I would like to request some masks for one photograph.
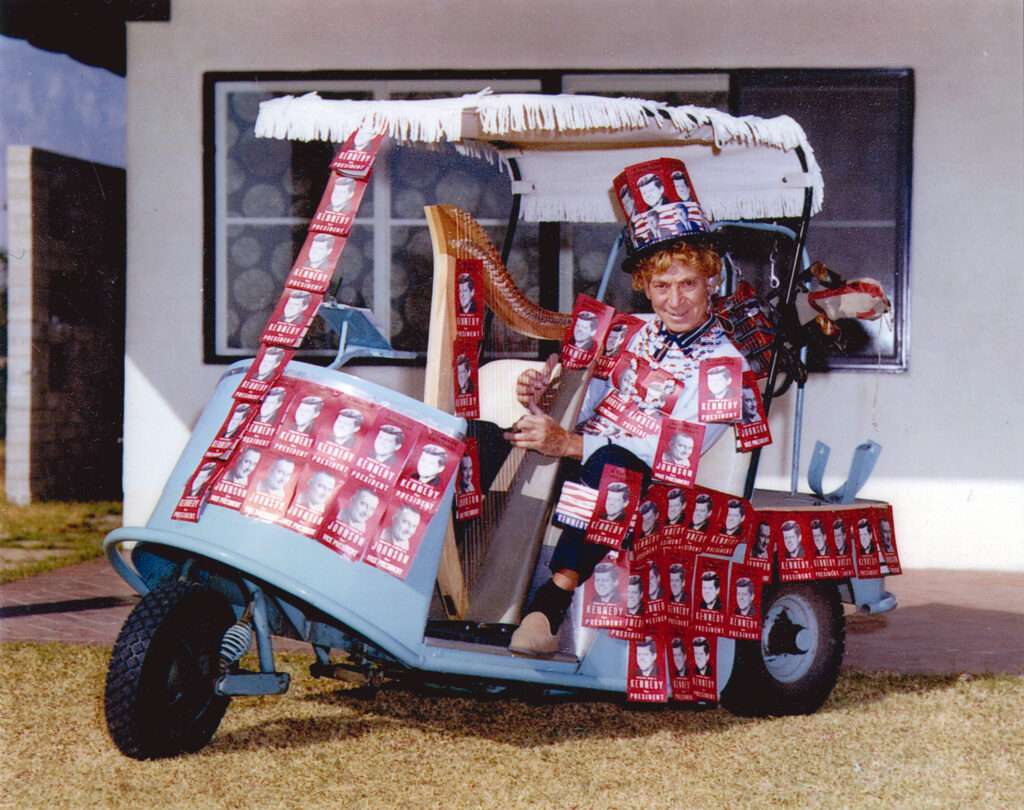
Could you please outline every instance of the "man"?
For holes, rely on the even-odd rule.
[[[323,407],[324,403],[322,398],[315,396],[306,396],[298,404],[293,415],[293,424],[289,427],[293,431],[304,434],[311,434],[315,426],[315,422]]]
[[[734,611],[734,615],[750,617],[755,616],[753,603],[754,595],[754,585],[751,579],[746,577],[742,577],[736,581],[735,590],[735,594],[736,606]]]
[[[800,559],[805,557],[805,551],[802,543],[801,530],[799,525],[794,520],[787,520],[781,526],[784,548],[784,558],[789,559]]]
[[[699,531],[708,531],[710,527],[710,517],[713,505],[711,496],[706,493],[699,493],[695,499],[693,512],[689,528]]]
[[[280,409],[287,395],[286,389],[280,386],[276,386],[268,391],[260,405],[259,413],[257,414],[256,421],[263,424],[270,424],[276,421],[278,417]]]
[[[473,393],[474,389],[472,381],[472,372],[471,363],[466,354],[460,354],[456,360],[456,379],[459,394],[468,394]]]
[[[356,180],[346,177],[338,177],[332,189],[330,201],[326,209],[333,213],[342,213],[347,209],[354,195],[356,187]]]
[[[374,139],[378,133],[372,128],[365,126],[361,126],[355,134],[353,141],[352,149],[358,151],[365,151],[371,146]]]
[[[678,637],[673,637],[670,644],[673,666],[673,677],[680,678],[685,678],[689,676],[686,654],[685,644],[682,638]]]
[[[743,359],[712,315],[710,301],[722,271],[722,261],[714,246],[722,236],[705,231],[687,231],[667,240],[643,240],[634,232],[622,269],[631,274],[633,287],[648,298],[653,314],[639,317],[646,322],[631,338],[625,349],[646,363],[653,363],[677,380],[682,395],[676,399],[669,417],[681,421],[698,423],[698,370],[701,362],[724,357]],[[658,448],[658,436],[634,436],[624,431],[611,436],[604,427],[599,405],[614,389],[611,381],[597,378],[589,384],[581,411],[579,432],[568,432],[547,414],[531,412],[521,418],[505,436],[511,445],[556,458],[572,458],[580,461],[578,481],[596,490],[606,464],[641,472],[646,487]],[[565,528],[548,563],[553,577],[538,589],[524,611],[524,619],[512,637],[509,650],[524,655],[548,655],[558,651],[557,629],[570,605],[574,589],[589,577],[608,550],[606,546],[586,541],[585,530]],[[547,387],[541,373],[525,372],[518,381],[517,394],[522,403]],[[704,449],[708,448],[724,433],[725,425],[706,423]],[[624,186],[631,166],[613,182],[617,193]],[[659,159],[667,171],[680,165],[672,159]],[[662,197],[659,182],[656,196]],[[636,392],[627,395],[632,402]],[[652,204],[645,200],[644,210]]]
[[[229,483],[239,486],[248,486],[249,477],[256,468],[261,457],[261,452],[255,448],[249,447],[244,450],[239,457],[236,463],[224,476],[224,480]]]
[[[771,539],[771,531],[770,524],[766,521],[761,521],[758,525],[755,535],[755,539],[753,547],[751,551],[751,556],[757,558],[763,558],[767,557]]]
[[[615,357],[618,353],[622,346],[628,331],[626,324],[620,323],[611,327],[605,340],[603,355],[609,357]]]
[[[659,568],[656,562],[652,560],[648,567],[648,601],[658,600],[664,598],[664,590],[661,581],[661,576]]]
[[[610,562],[602,562],[596,566],[593,577],[595,596],[593,602],[604,604],[618,604],[621,600],[621,595],[618,589],[618,568]]]
[[[636,393],[636,383],[638,376],[638,372],[636,360],[634,359],[620,372],[617,388],[618,393],[622,396],[628,398]]]
[[[729,399],[735,396],[735,392],[731,385],[732,381],[732,376],[728,367],[724,365],[717,365],[708,369],[707,374],[707,383],[709,392],[712,399],[716,400]]]
[[[474,296],[475,287],[473,279],[471,275],[467,273],[463,273],[459,275],[457,282],[459,311],[462,314],[472,314],[477,312],[477,305]]]
[[[749,387],[743,387],[741,391],[742,421],[745,424],[749,424],[760,420],[760,415],[758,410],[757,397],[753,389]]]
[[[685,520],[685,514],[686,494],[679,488],[671,488],[667,494],[667,512],[665,521],[665,525],[683,525]]]
[[[206,484],[217,469],[217,464],[214,462],[206,462],[195,472],[187,494],[191,497],[196,497],[200,495]]]
[[[310,293],[304,290],[293,290],[288,296],[285,301],[281,316],[277,322],[288,324],[296,324],[302,321],[307,308],[310,305],[311,297]]]
[[[459,467],[459,473],[457,483],[458,492],[463,493],[469,493],[475,491],[475,487],[473,479],[473,460],[471,455],[465,453],[460,460]]]
[[[847,542],[847,529],[845,523],[841,518],[836,518],[833,524],[833,535],[836,553],[837,556],[843,556],[849,553]]]
[[[626,611],[627,615],[635,616],[639,616],[643,614],[642,592],[642,583],[641,578],[637,575],[630,575],[627,581],[627,594]]]
[[[857,523],[860,545],[860,553],[863,555],[870,555],[876,553],[872,527],[867,519],[862,518]]]
[[[410,551],[411,541],[421,521],[421,515],[415,508],[407,504],[403,504],[394,514],[391,525],[383,530],[381,540],[405,551]]]
[[[657,663],[657,644],[653,638],[648,637],[636,644],[636,669],[634,672],[634,677],[639,677],[660,678],[660,673]]]
[[[815,556],[830,556],[830,551],[828,547],[826,534],[822,522],[818,519],[813,519],[810,525]]]
[[[679,604],[684,604],[688,602],[688,597],[686,589],[686,577],[684,565],[678,563],[674,563],[669,566],[670,590],[670,601]]]
[[[284,351],[281,347],[275,346],[266,347],[258,365],[256,374],[253,379],[260,381],[265,381],[271,379],[284,357]]]
[[[443,472],[447,462],[447,455],[445,449],[437,445],[429,444],[423,448],[417,461],[417,471],[413,478],[421,483],[436,488],[440,488]]]
[[[296,501],[300,505],[318,513],[323,512],[336,483],[335,477],[326,471],[318,470],[308,480],[305,488]]]
[[[626,512],[630,498],[630,490],[626,484],[619,482],[612,482],[608,487],[605,502],[605,510],[602,516],[603,520],[615,522],[624,522],[626,518]]]
[[[672,172],[671,177],[672,183],[680,202],[687,202],[692,200],[692,195],[685,173],[677,170]]]
[[[661,410],[674,391],[676,383],[672,380],[662,381],[655,380],[648,385],[644,400],[639,405],[639,409],[643,412],[649,414],[656,413]]]
[[[639,508],[641,527],[641,537],[645,537],[654,533],[658,528],[658,508],[654,501],[645,501]]]
[[[619,188],[618,193],[622,207],[628,219],[632,219],[637,213],[635,204],[629,189],[628,185],[624,185]]]
[[[745,515],[745,509],[743,504],[739,501],[735,499],[730,499],[727,504],[727,511],[725,523],[720,533],[728,536],[739,537],[742,535],[743,523]]]
[[[335,238],[329,234],[321,233],[316,233],[311,241],[308,253],[307,265],[318,270],[324,270],[328,269],[330,255],[333,250],[335,245]]]
[[[694,447],[694,439],[686,433],[678,432],[672,435],[665,453],[663,457],[663,462],[680,466],[689,467],[691,462],[691,458]]]
[[[373,489],[366,487],[361,487],[354,492],[345,508],[338,513],[338,518],[340,522],[361,533],[365,533],[367,529],[367,522],[371,519],[377,508],[379,501],[379,496]]]
[[[267,473],[257,486],[259,492],[278,498],[286,497],[286,488],[294,471],[295,465],[293,460],[282,456],[275,460],[271,465]]]
[[[596,314],[585,310],[578,313],[575,321],[573,333],[573,346],[582,351],[589,352],[595,347],[595,342],[594,338],[598,327],[598,320]]]
[[[241,402],[236,404],[232,410],[226,425],[220,436],[229,439],[234,437],[246,420],[251,409],[250,403],[245,402]]]
[[[332,427],[330,441],[343,447],[352,448],[356,444],[358,432],[363,422],[363,414],[355,408],[342,408],[337,414]]]
[[[697,637],[693,639],[693,654],[695,665],[694,674],[709,677],[713,677],[713,669],[710,663],[710,645],[708,640],[704,637]]]
[[[385,424],[379,430],[375,438],[372,450],[369,459],[388,466],[396,466],[398,459],[398,453],[405,439],[404,432],[395,425]]]
[[[720,582],[718,574],[713,571],[705,571],[701,576],[701,593],[702,599],[699,605],[700,609],[707,610],[720,611],[723,609],[720,594]]]
[[[887,519],[880,519],[879,524],[881,539],[881,544],[883,552],[891,553],[894,551],[892,530],[890,523]]]
[[[661,178],[657,174],[649,173],[640,177],[637,183],[638,188],[641,197],[648,208],[652,208],[667,203]]]

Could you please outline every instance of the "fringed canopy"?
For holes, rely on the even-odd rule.
[[[452,144],[464,154],[496,161],[507,168],[514,159],[521,178],[513,187],[522,197],[521,218],[530,221],[569,221],[614,222],[621,218],[612,197],[611,180],[627,165],[662,156],[684,159],[701,203],[712,220],[799,216],[803,209],[804,187],[813,189],[812,214],[820,210],[824,193],[821,173],[801,127],[787,115],[769,119],[730,116],[717,110],[688,106],[674,107],[648,100],[577,95],[495,94],[487,90],[449,99],[374,101],[324,100],[314,93],[299,97],[289,96],[262,102],[256,125],[256,136],[300,140],[323,140],[340,143],[362,126],[382,130],[401,143]]]

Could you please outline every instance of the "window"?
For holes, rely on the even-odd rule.
[[[911,71],[866,70],[826,71],[735,70],[678,72],[517,71],[486,75],[446,72],[407,74],[276,74],[259,78],[241,74],[207,74],[205,84],[206,249],[204,322],[206,362],[225,362],[253,355],[263,328],[305,235],[337,145],[257,139],[252,134],[260,100],[315,90],[326,98],[425,98],[473,92],[488,86],[496,92],[555,92],[637,96],[763,116],[789,114],[803,125],[825,173],[826,209],[813,219],[807,251],[848,278],[871,275],[882,282],[894,305],[894,316],[878,322],[846,324],[847,346],[826,358],[830,367],[903,369],[906,365],[910,147],[913,84]],[[427,340],[432,253],[422,209],[425,204],[450,202],[474,213],[500,247],[512,199],[508,179],[497,166],[456,153],[399,147],[386,141],[329,291],[339,302],[372,308],[396,349],[423,351]],[[519,224],[508,265],[517,285],[542,306],[569,311],[578,292],[596,296],[618,229],[615,225]],[[604,299],[620,309],[640,304],[624,273],[611,272]],[[332,356],[336,338],[317,319],[301,351]]]

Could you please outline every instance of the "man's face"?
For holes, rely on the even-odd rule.
[[[749,608],[753,600],[753,589],[745,586],[738,586],[736,590],[736,600],[737,606],[740,610],[745,611]]]
[[[657,513],[655,509],[650,509],[642,514],[641,522],[643,535],[650,534],[655,528],[657,517]]]
[[[256,467],[260,457],[259,452],[250,449],[244,452],[236,466],[236,475],[239,477],[245,477],[252,473]]]
[[[701,590],[703,601],[707,604],[711,604],[718,598],[719,588],[713,580],[707,579],[702,581],[701,586]]]
[[[333,430],[335,438],[344,441],[354,435],[358,431],[358,426],[355,420],[349,416],[343,414],[339,414],[334,421]]]
[[[879,524],[882,541],[883,546],[887,549],[892,547],[892,532],[891,527],[888,521],[882,520]]]
[[[347,205],[353,194],[354,190],[354,181],[348,178],[340,178],[335,184],[332,190],[331,201],[331,205],[336,208],[343,208]]]
[[[614,355],[622,344],[626,333],[626,329],[611,329],[605,342],[605,354],[610,355]]]
[[[710,505],[705,502],[696,502],[694,508],[692,521],[696,525],[702,524],[708,519],[710,512]]]
[[[657,567],[652,565],[648,570],[648,598],[652,599],[657,598],[658,591],[660,587],[660,575]]]
[[[685,648],[681,644],[678,646],[673,646],[672,648],[673,662],[677,672],[682,672],[685,670],[686,662]]]
[[[596,321],[583,317],[577,317],[574,327],[574,339],[576,343],[582,344],[592,339],[596,331],[597,326]]]
[[[628,492],[613,490],[607,493],[605,509],[608,514],[615,515],[623,511],[626,507],[628,503]]]
[[[800,533],[798,527],[784,529],[782,533],[785,547],[790,555],[796,554],[800,546]]]
[[[595,572],[594,579],[594,583],[595,591],[600,598],[604,600],[608,599],[615,590],[617,583],[617,578],[614,572],[610,571]]]
[[[365,151],[371,144],[375,136],[375,131],[362,127],[356,132],[353,143],[353,149],[360,151]]]
[[[458,284],[458,295],[460,307],[464,310],[468,309],[473,300],[473,289],[469,282],[465,281]]]
[[[394,523],[396,536],[403,541],[408,542],[415,533],[420,521],[420,517],[419,513],[411,509],[402,509],[396,516]]]
[[[679,200],[684,202],[690,200],[690,189],[682,172],[674,172],[672,176],[673,185]]]
[[[261,376],[267,374],[274,370],[283,356],[281,352],[270,351],[266,351],[260,361],[258,372]]]
[[[213,473],[216,465],[206,464],[201,467],[194,477],[192,487],[194,491],[198,491],[209,479]]]
[[[678,433],[673,435],[670,441],[670,450],[673,463],[684,465],[688,465],[693,448],[693,440],[686,434]]]
[[[294,468],[294,463],[287,459],[282,458],[274,462],[268,474],[268,484],[270,489],[275,490],[283,489],[290,477]]]
[[[472,458],[469,456],[463,456],[460,462],[460,476],[464,485],[468,485],[472,483],[473,467]]]
[[[693,652],[695,664],[698,669],[703,669],[708,662],[710,656],[708,650],[702,645],[697,645],[695,644],[693,648]]]
[[[637,665],[641,671],[648,671],[653,666],[655,657],[655,652],[651,650],[647,644],[642,644],[637,647],[636,653]]]
[[[308,254],[310,264],[318,264],[327,258],[333,246],[333,238],[329,237],[318,237],[314,238],[310,246]]]
[[[231,414],[225,432],[227,435],[231,435],[242,423],[250,411],[247,409],[235,409]]]
[[[352,497],[350,505],[350,512],[354,520],[360,523],[364,523],[371,518],[379,502],[379,497],[371,491],[364,489],[359,489]]]
[[[834,530],[834,533],[837,550],[845,549],[846,545],[846,531],[845,524],[840,523]]]
[[[303,400],[296,408],[294,416],[294,421],[301,426],[314,420],[318,414],[322,403]]]
[[[742,414],[744,421],[751,421],[756,420],[758,416],[758,412],[755,395],[752,389],[745,387],[742,391]]]
[[[660,180],[654,173],[642,176],[638,182],[638,187],[642,198],[648,206],[655,206],[661,202],[663,194],[663,188]]]
[[[682,572],[676,572],[670,572],[670,589],[673,597],[677,599],[683,594],[684,584],[684,576]]]
[[[765,524],[761,524],[758,528],[757,533],[757,548],[760,550],[766,550],[770,542],[770,537],[771,531],[769,525]]]
[[[380,430],[374,440],[374,452],[378,457],[385,458],[396,452],[399,446],[399,441],[396,434],[384,430]]]
[[[470,379],[471,375],[471,370],[468,363],[457,363],[456,368],[457,378],[457,382],[460,390],[465,390]]]
[[[284,399],[284,394],[269,394],[261,404],[259,416],[262,421],[268,421],[274,418]]]
[[[628,219],[636,215],[636,208],[627,184],[620,188],[619,195],[625,213]]]
[[[860,526],[858,528],[860,543],[863,549],[866,550],[870,549],[872,541],[871,532],[869,526]]]
[[[302,295],[293,295],[289,296],[286,300],[283,311],[283,318],[287,320],[298,318],[304,310],[309,299]]]
[[[681,498],[669,498],[667,502],[667,519],[671,522],[676,522],[680,517],[683,512],[683,502]]]
[[[825,533],[823,527],[814,526],[812,529],[812,538],[816,548],[819,551],[825,551],[827,548],[827,543]]]
[[[743,521],[743,515],[739,507],[729,507],[726,514],[725,526],[728,531],[733,531],[739,528]]]
[[[637,373],[632,366],[628,366],[621,372],[618,388],[620,392],[629,393],[633,387],[637,378]]]
[[[679,333],[695,329],[708,319],[709,287],[707,279],[699,269],[675,261],[665,271],[655,274],[644,284],[644,291],[650,301],[655,314],[670,332]]]
[[[445,461],[444,456],[425,451],[421,453],[417,462],[417,473],[420,478],[425,479],[431,478],[440,474],[444,467]]]
[[[731,382],[731,375],[725,367],[719,366],[708,373],[707,378],[708,388],[713,397],[720,398],[724,396]]]
[[[335,478],[324,472],[318,472],[309,480],[308,489],[309,500],[312,505],[321,505],[326,502],[335,484]]]
[[[629,583],[627,590],[627,609],[634,610],[640,605],[642,593],[640,583]]]

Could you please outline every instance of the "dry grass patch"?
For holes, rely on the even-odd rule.
[[[554,702],[545,705],[418,695],[387,688],[373,698],[308,676],[305,656],[280,656],[279,666],[293,673],[293,688],[283,697],[235,698],[212,743],[199,754],[167,761],[137,762],[123,758],[108,739],[102,714],[102,690],[108,650],[22,643],[0,646],[2,784],[0,804],[13,807],[343,807],[347,808],[532,807],[929,808],[1004,808],[1024,805],[1019,769],[1024,747],[1019,708],[1024,698],[1024,677],[983,676],[970,680],[942,677],[845,674],[823,711],[808,717],[756,720],[738,719],[719,709],[703,712],[633,709],[603,702]]]

